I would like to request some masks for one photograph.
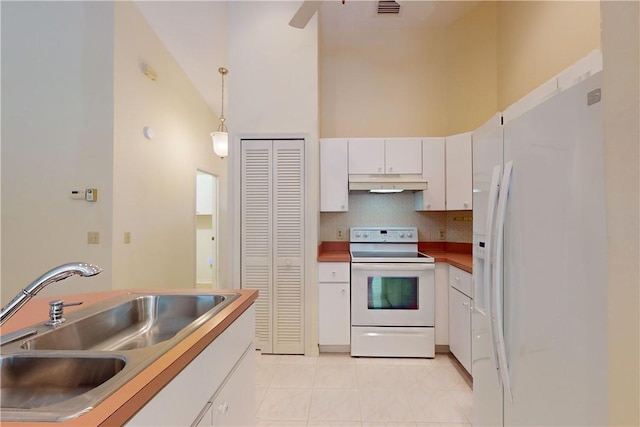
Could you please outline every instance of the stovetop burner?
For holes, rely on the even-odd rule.
[[[433,263],[434,259],[418,251],[418,234],[417,227],[352,227],[350,231],[350,250],[353,263]]]

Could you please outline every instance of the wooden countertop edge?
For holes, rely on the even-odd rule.
[[[326,251],[318,254],[317,261],[320,262],[350,262],[351,260],[350,253],[347,251]]]
[[[258,292],[254,290],[219,290],[203,292],[202,290],[149,290],[127,289],[129,290],[105,292],[110,296],[114,296],[129,292],[160,293],[239,293],[240,296],[190,335],[160,357],[132,379],[86,414],[64,422],[3,422],[2,426],[23,426],[27,424],[34,426],[121,426],[129,420],[204,349],[247,309],[251,306],[258,296]]]

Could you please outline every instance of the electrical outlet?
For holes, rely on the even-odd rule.
[[[127,231],[128,232],[124,232],[124,243],[126,244],[130,244],[131,242],[131,233]]]
[[[338,227],[337,230],[337,235],[336,233],[337,240],[344,240],[345,238],[345,229],[342,227]]]
[[[444,229],[440,229],[439,232],[439,240],[445,240],[445,231]]]
[[[87,239],[88,244],[99,244],[100,242],[100,233],[98,232],[88,232]]]

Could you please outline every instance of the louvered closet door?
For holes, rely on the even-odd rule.
[[[256,347],[267,353],[304,354],[304,234],[304,140],[242,140],[242,146],[242,254],[242,288],[259,289],[259,296],[256,302]]]
[[[273,353],[272,317],[273,262],[272,243],[273,228],[272,213],[273,188],[272,179],[272,141],[252,141],[242,140],[242,194],[241,198],[242,208],[242,235],[241,239],[242,287],[248,289],[258,289],[259,297],[255,303],[256,311],[256,347],[267,353]]]
[[[274,263],[275,267],[274,290],[274,352],[288,354],[304,354],[303,332],[304,328],[304,221],[304,146],[302,140],[281,140],[273,142],[274,152],[274,208],[273,212],[274,222]]]

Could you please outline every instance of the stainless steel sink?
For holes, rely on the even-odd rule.
[[[24,342],[21,348],[32,350],[78,350],[119,351],[143,348],[167,341],[189,325],[196,326],[193,322],[226,300],[228,296],[222,295],[143,295],[76,321],[67,323],[51,331]]]
[[[53,405],[81,395],[103,384],[125,368],[126,363],[123,357],[85,357],[47,356],[41,357],[33,355],[11,355],[0,357],[1,405],[2,409],[9,408],[25,410]]]
[[[0,421],[59,421],[74,418],[90,410],[206,322],[240,295],[236,293],[204,294],[140,294],[130,293],[65,314],[66,322],[54,327],[39,324],[17,332],[0,347],[0,382],[1,386],[0,407]]]

